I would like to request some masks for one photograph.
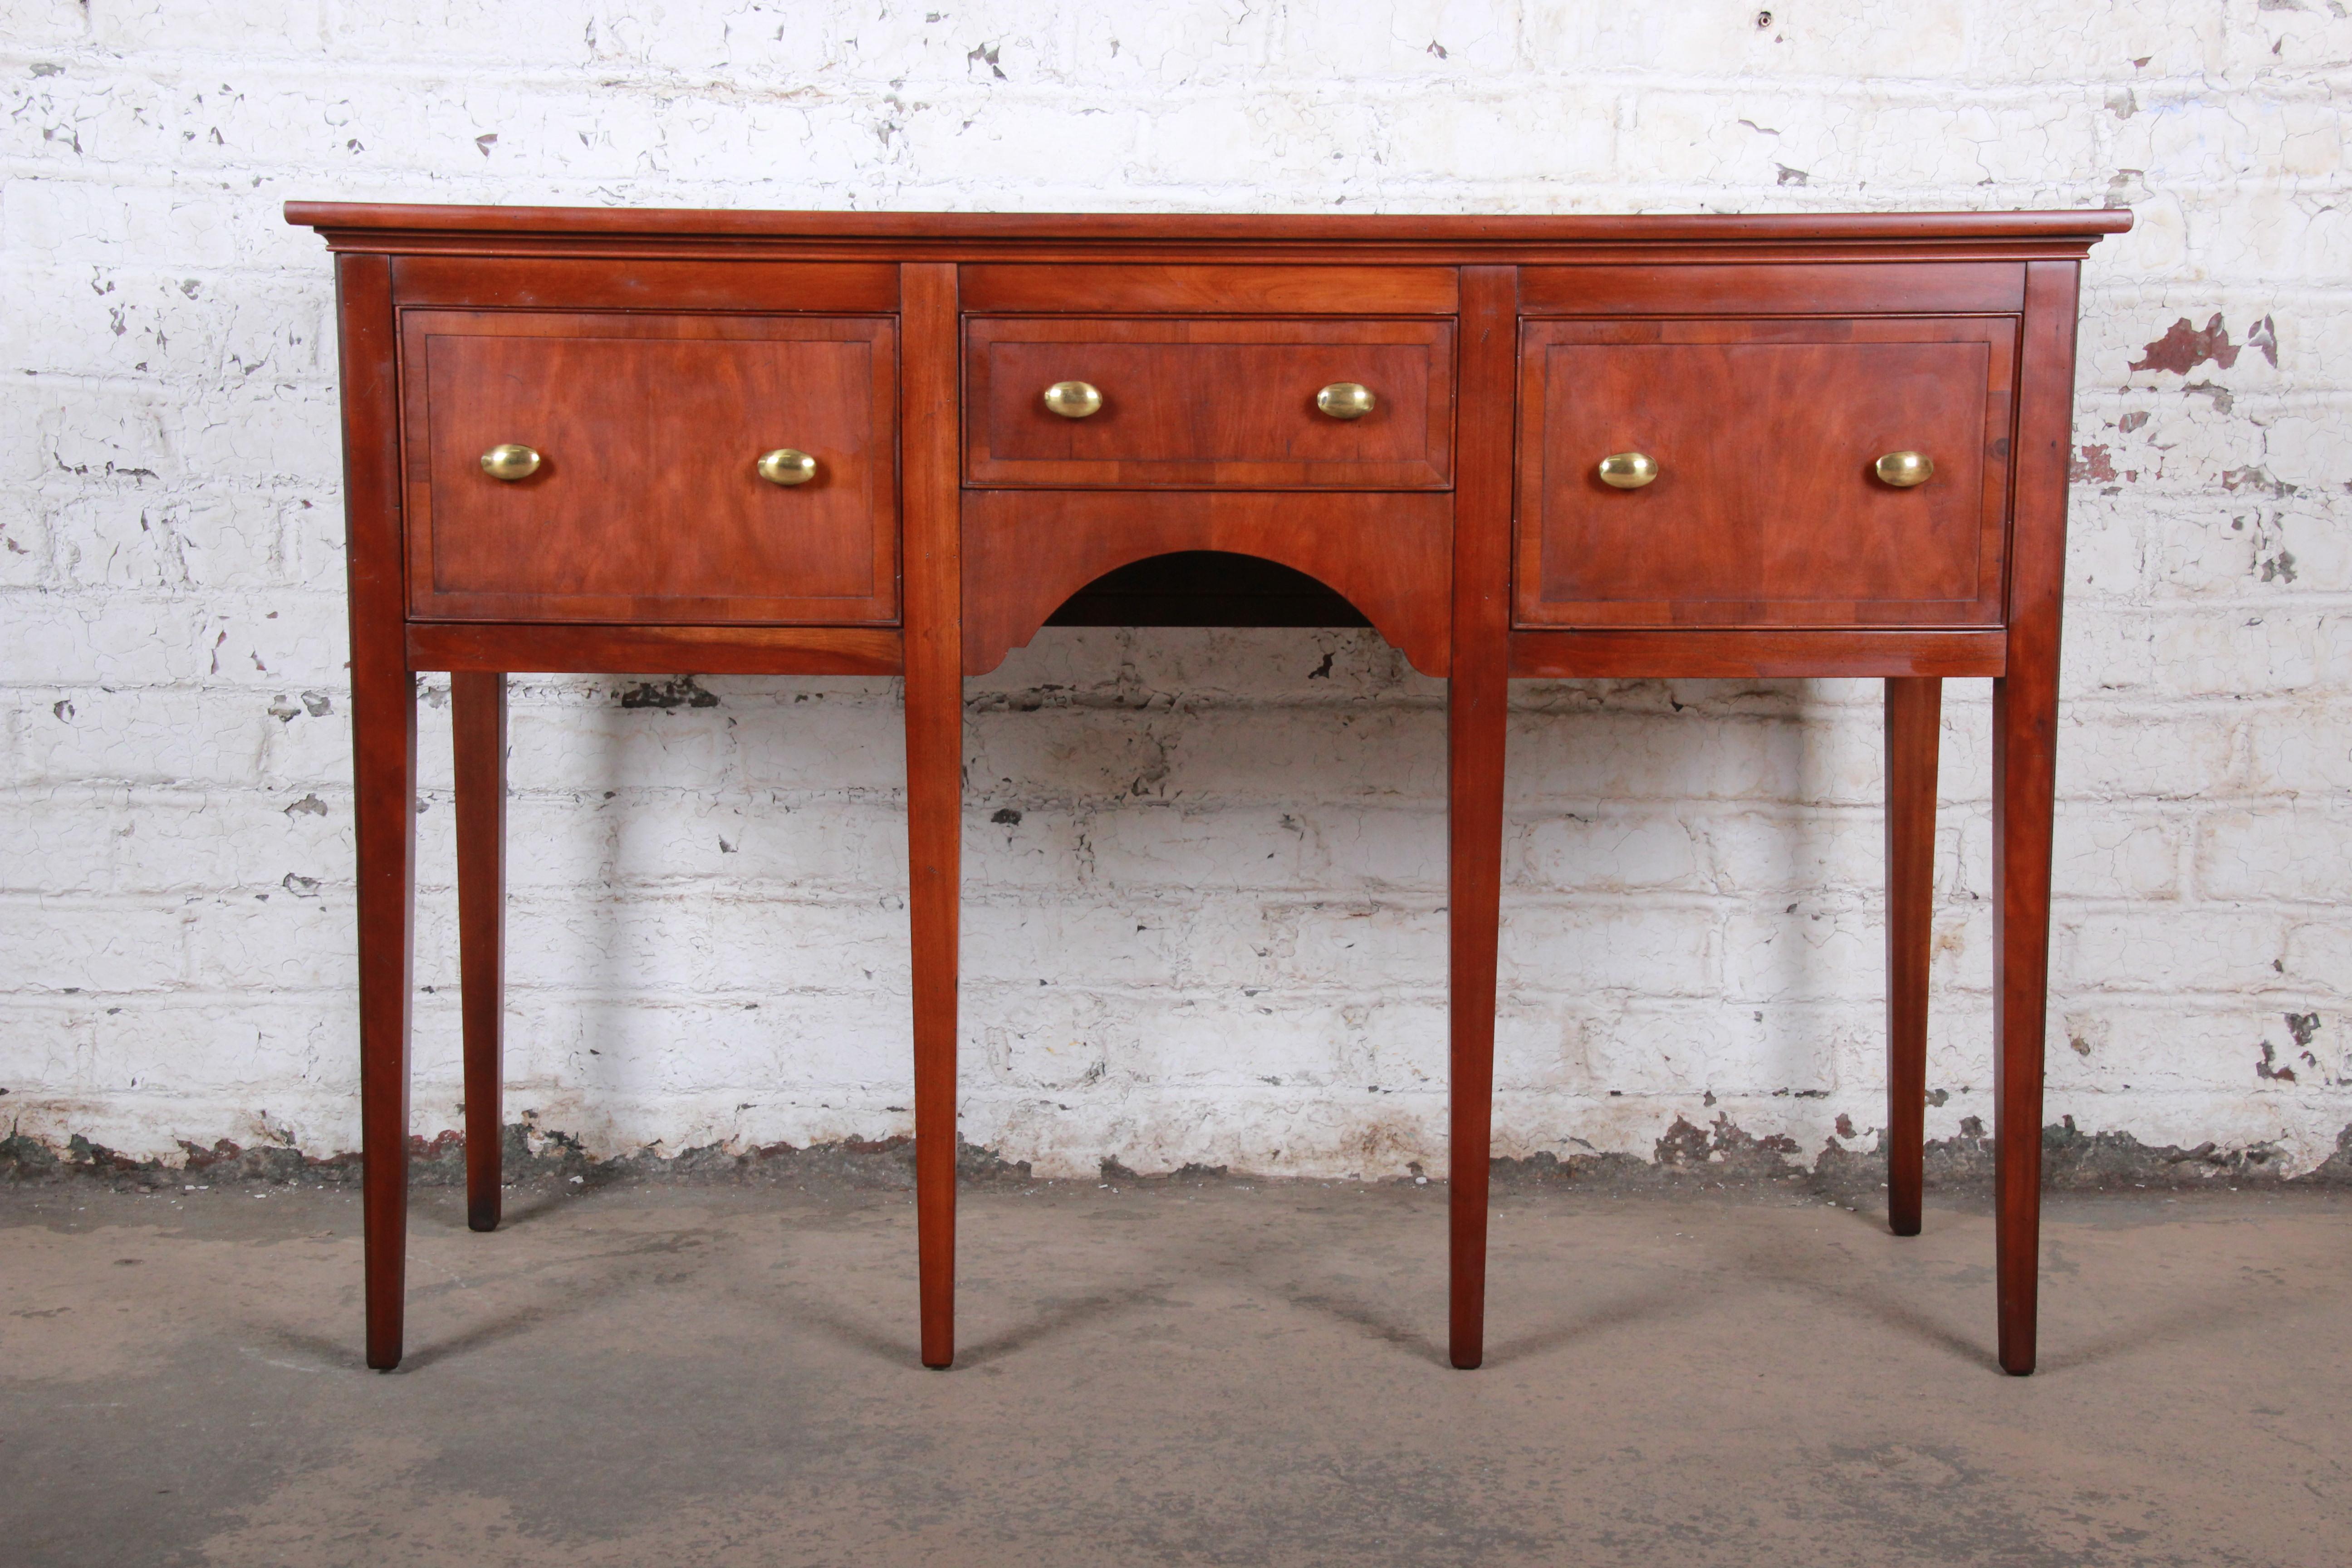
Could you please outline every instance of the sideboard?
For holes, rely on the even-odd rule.
[[[349,540],[368,1365],[402,1357],[418,671],[452,675],[469,1223],[499,1223],[507,673],[882,673],[904,677],[921,1362],[952,1361],[962,687],[1087,594],[1202,624],[1266,624],[1337,605],[1448,689],[1451,1362],[1481,1363],[1507,683],[1515,677],[1874,677],[1885,681],[1889,1226],[1919,1230],[1936,763],[1942,679],[1993,681],[1998,1362],[2013,1374],[2033,1370],[2058,655],[2079,266],[2092,243],[2130,226],[2124,212],[1522,217],[923,215],[289,204],[335,253]],[[1265,563],[1312,593],[1263,592]]]

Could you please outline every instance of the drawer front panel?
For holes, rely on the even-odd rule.
[[[996,318],[973,318],[967,323],[966,478],[975,485],[1034,487],[1441,489],[1450,488],[1454,331],[1450,321]],[[1375,395],[1374,410],[1356,419],[1336,419],[1317,407],[1318,391],[1337,383],[1359,383]],[[1045,388],[1070,380],[1088,383],[1101,394],[1099,410],[1081,419],[1057,416],[1044,402]]]
[[[1515,609],[1520,626],[1985,626],[2000,622],[2016,325],[2008,317],[1905,321],[1530,322],[1522,328],[1521,466]],[[1877,477],[1876,459],[1905,450],[1927,454],[1935,469],[1925,484],[1899,489]],[[1601,458],[1632,452],[1652,459],[1657,478],[1635,489],[1612,489],[1598,473]]]
[[[897,618],[896,340],[891,319],[408,310],[402,320],[410,613],[424,618],[870,624]],[[815,458],[814,479],[785,487],[760,477],[758,458],[785,447]],[[483,453],[509,442],[540,453],[538,470],[512,482],[484,472]]]

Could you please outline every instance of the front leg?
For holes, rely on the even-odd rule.
[[[1448,750],[1450,1096],[1449,1360],[1456,1368],[1474,1369],[1482,1363],[1488,1220],[1507,682],[1500,660],[1465,658],[1457,641],[1455,672],[1448,681]]]
[[[494,1231],[501,1217],[503,952],[505,898],[507,684],[501,672],[457,671],[451,676],[464,1077],[464,1110],[468,1226],[477,1232]]]
[[[2004,1370],[2021,1376],[2035,1369],[2042,1119],[2054,792],[2056,673],[2054,658],[2040,665],[2017,660],[1994,688],[1995,1024],[1995,1182],[1999,1359]]]
[[[957,1014],[962,742],[962,657],[957,382],[957,269],[952,264],[921,263],[902,266],[904,525],[904,682],[907,752],[920,1345],[922,1365],[943,1370],[952,1363],[957,1161]]]
[[[402,1354],[408,1162],[408,1110],[415,864],[415,683],[408,664],[402,562],[394,320],[389,257],[345,253],[337,263],[341,368],[354,782],[366,1363],[381,1371],[395,1367]]]
[[[1449,1361],[1456,1368],[1476,1368],[1483,1362],[1510,625],[1511,431],[1507,419],[1491,419],[1464,429],[1459,453],[1448,684],[1448,844],[1450,1063]],[[1462,271],[1464,406],[1511,407],[1517,372],[1517,272],[1508,267],[1475,267]]]
[[[352,700],[355,794],[364,1259],[367,1365],[381,1371],[395,1367],[402,1357],[409,1152],[409,1065],[413,957],[415,729],[415,678],[403,667],[379,668],[354,650]]]
[[[1886,800],[1885,813],[1888,1110],[1886,1138],[1889,1228],[1897,1236],[1915,1236],[1921,1230],[1927,1035],[1933,897],[1933,866],[1941,679],[1913,677],[1885,679]]]

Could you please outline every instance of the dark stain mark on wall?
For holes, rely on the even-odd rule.
[[[682,707],[707,708],[718,706],[719,700],[716,694],[700,688],[695,677],[688,675],[660,683],[641,682],[635,689],[622,692],[621,706],[625,709],[656,709],[673,710]]]

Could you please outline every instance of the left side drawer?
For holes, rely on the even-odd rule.
[[[886,625],[898,619],[897,339],[894,316],[749,312],[677,309],[656,289],[628,310],[471,309],[408,304],[401,311],[404,471],[409,614],[423,620]],[[814,477],[787,485],[761,476],[761,458],[784,448],[814,458]],[[499,447],[528,447],[539,459],[528,475],[501,478],[486,469],[485,455]]]

